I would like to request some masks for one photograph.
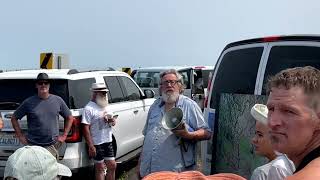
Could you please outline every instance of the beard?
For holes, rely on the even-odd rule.
[[[96,95],[96,100],[95,98],[97,105],[98,105],[103,108],[107,106],[108,104],[108,98],[107,97],[103,97],[98,95],[97,97]]]
[[[178,100],[179,94],[178,92],[165,92],[167,93],[163,93],[162,96],[162,100],[167,103],[174,103]]]

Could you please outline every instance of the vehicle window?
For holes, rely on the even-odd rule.
[[[240,49],[228,52],[223,56],[216,76],[214,81],[211,98],[210,105],[211,108],[216,108],[219,101],[219,97],[220,93],[229,93],[248,94],[252,94],[254,93],[256,78],[258,70],[259,65],[263,51],[263,47],[254,47],[252,48]]]
[[[138,87],[134,84],[132,80],[131,80],[127,77],[118,77],[122,83],[123,88],[126,93],[125,94],[125,99],[131,101],[140,100],[141,98],[140,92]]]
[[[209,78],[209,76],[212,76],[213,72],[213,70],[202,70],[203,85],[205,89],[206,87],[207,89]]]
[[[108,94],[109,102],[110,103],[122,102],[126,100],[125,99],[123,91],[118,80],[116,76],[105,76],[104,79],[106,83],[108,90],[109,88],[109,93],[106,94]]]
[[[186,69],[188,70],[184,70],[178,71],[182,77],[184,85],[185,85],[186,89],[190,89],[191,88],[190,85],[190,79],[191,69]]]
[[[194,69],[193,73],[194,79],[194,81],[192,89],[192,93],[195,94],[203,94],[204,92],[204,87],[203,74],[201,69]]]
[[[271,48],[270,54],[268,58],[268,62],[266,68],[264,79],[264,85],[262,90],[262,94],[266,95],[266,83],[269,77],[281,71],[282,70],[289,68],[307,66],[312,66],[316,68],[320,69],[320,47],[304,46],[275,46]]]
[[[36,95],[37,91],[35,87],[35,80],[31,79],[1,79],[0,82],[0,109],[3,110],[14,110],[27,98],[31,96]],[[69,96],[68,91],[68,84],[67,80],[59,79],[53,79],[50,86],[50,93],[60,96],[66,103],[68,105],[69,105],[68,96]]]
[[[73,80],[69,80],[70,99],[69,101],[70,103],[70,108],[72,109],[76,108],[75,109],[86,107],[84,106],[90,101],[91,97],[91,92],[90,90],[92,83],[96,82],[94,78],[89,78],[87,79]]]
[[[159,84],[159,78],[160,72],[138,72],[134,75],[134,79],[136,82],[140,87],[148,88],[158,88]]]

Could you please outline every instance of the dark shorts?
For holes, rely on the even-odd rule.
[[[93,158],[95,162],[101,162],[105,160],[114,160],[115,158],[114,148],[113,147],[112,142],[106,142],[108,143],[104,143],[99,145],[95,145],[96,151],[96,156]]]

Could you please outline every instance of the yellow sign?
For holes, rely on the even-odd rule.
[[[40,56],[40,68],[43,69],[52,69],[53,67],[53,53],[41,53]]]
[[[122,68],[122,71],[130,75],[131,75],[131,68]]]

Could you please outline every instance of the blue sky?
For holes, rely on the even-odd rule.
[[[10,0],[0,2],[0,55],[1,69],[7,70],[14,69],[39,68],[39,57],[41,52],[65,53],[69,55],[71,68],[100,68],[109,66],[117,68],[122,67],[137,67],[179,65],[214,65],[221,51],[227,43],[248,38],[273,35],[292,34],[320,34],[320,28],[319,20],[320,14],[320,3],[315,0],[304,1],[298,0],[270,0],[266,1],[252,0],[138,0],[103,0],[99,1],[91,0],[57,0],[53,1],[41,0]]]

